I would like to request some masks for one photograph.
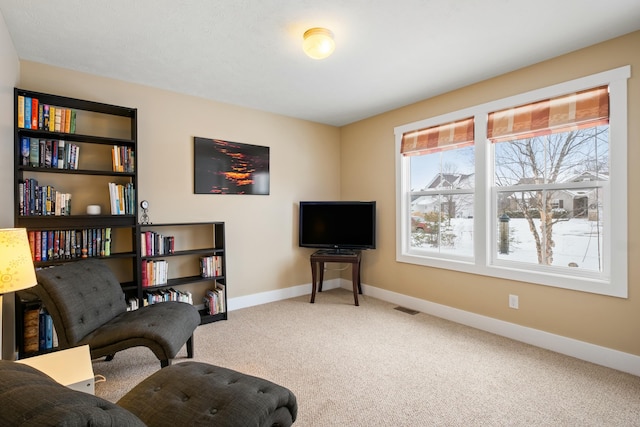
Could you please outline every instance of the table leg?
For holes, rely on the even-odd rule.
[[[358,290],[359,294],[362,294],[361,281],[361,273],[360,262],[358,262],[358,282],[357,280],[358,286]]]
[[[316,267],[316,263],[312,261],[311,260],[312,280],[312,293],[310,303],[314,303],[315,299],[316,291],[316,274],[317,276]]]
[[[355,306],[359,306],[358,297],[358,292],[360,287],[359,272],[359,263],[355,262],[357,263],[352,263],[352,277],[353,289]]]
[[[322,292],[323,282],[324,270],[325,270],[324,266],[324,262],[318,262],[319,266],[319,275],[318,292]]]

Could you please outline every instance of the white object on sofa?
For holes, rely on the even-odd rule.
[[[88,345],[85,345],[53,352],[16,361],[39,370],[52,378],[59,383],[72,389],[84,392],[91,394],[95,394],[94,374]]]

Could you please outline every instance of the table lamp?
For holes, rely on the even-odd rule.
[[[30,246],[27,235],[26,229],[8,228],[10,229],[0,229],[0,360],[2,357],[2,314],[3,294],[13,292],[29,288],[37,284]]]

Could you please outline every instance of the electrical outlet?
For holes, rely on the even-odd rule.
[[[513,309],[518,309],[519,307],[519,299],[518,295],[509,294],[509,307]]]

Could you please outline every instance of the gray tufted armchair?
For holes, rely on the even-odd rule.
[[[200,323],[200,317],[196,308],[189,304],[180,302],[166,302],[146,306],[134,311],[127,311],[125,297],[119,282],[111,270],[104,262],[97,260],[82,260],[36,271],[38,283],[34,290],[51,315],[58,337],[60,349],[89,344],[92,360],[105,356],[110,361],[118,351],[137,346],[147,346],[160,361],[162,367],[168,366],[181,348],[187,343],[187,356],[193,358],[193,332]]]

